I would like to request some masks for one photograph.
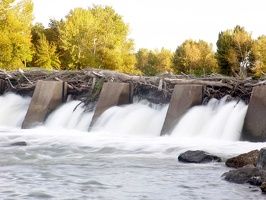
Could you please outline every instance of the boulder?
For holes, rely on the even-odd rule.
[[[225,161],[226,166],[234,168],[239,168],[243,167],[247,165],[251,165],[256,166],[259,155],[259,151],[258,150],[254,150],[247,153],[241,154],[235,157],[230,158]]]
[[[242,184],[243,183],[249,183],[252,185],[261,186],[262,191],[266,191],[266,157],[265,159],[266,153],[266,148],[263,148],[259,150],[261,151],[256,150],[243,154],[226,161],[226,165],[228,166],[229,165],[239,169],[231,170],[223,174],[222,177],[226,180],[230,182],[238,183]],[[250,162],[251,163],[247,165],[243,167],[240,166]],[[256,162],[256,157],[258,158]],[[230,162],[227,161],[229,160]]]
[[[183,153],[178,156],[178,160],[181,162],[190,163],[206,163],[214,161],[219,162],[221,162],[222,161],[220,157],[214,155],[210,155],[209,153],[202,151],[199,150],[193,151],[190,150]]]
[[[226,180],[230,182],[241,184],[246,183],[253,177],[257,176],[256,175],[259,171],[260,170],[252,165],[249,165],[238,169],[232,170],[223,174],[222,177]]]
[[[259,156],[258,158],[256,167],[260,169],[266,169],[266,148],[261,148],[259,152]]]
[[[263,182],[260,187],[260,188],[262,192],[266,192],[266,182]]]
[[[266,175],[264,169],[263,171],[261,170],[255,175],[257,176],[252,176],[247,182],[251,184],[251,185],[260,186],[261,186],[261,185],[265,180]]]
[[[24,141],[19,141],[21,142],[16,142],[11,144],[11,146],[27,146],[27,143]]]

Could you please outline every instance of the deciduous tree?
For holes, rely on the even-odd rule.
[[[261,35],[263,36],[258,37],[254,44],[254,50],[256,58],[255,65],[255,66],[252,71],[253,71],[255,76],[262,76],[266,74],[266,37],[265,35]]]
[[[181,72],[185,73],[194,74],[203,74],[217,71],[217,62],[215,58],[215,54],[213,50],[212,49],[212,44],[208,44],[208,43],[202,40],[200,40],[197,42],[193,40],[187,40],[179,46],[176,50],[173,59],[173,67],[176,73],[181,73]]]
[[[62,43],[62,47],[70,56],[70,61],[68,67],[70,69],[81,69],[88,66],[96,68],[101,68],[126,72],[131,72],[135,70],[134,67],[135,61],[133,55],[134,45],[133,41],[128,39],[127,37],[129,33],[129,26],[123,22],[122,17],[115,12],[111,7],[94,6],[91,8],[85,9],[79,8],[72,10],[60,24],[59,28],[60,36]]]
[[[60,65],[61,63],[59,59],[59,55],[58,55],[56,50],[56,46],[54,42],[50,42],[46,39],[45,35],[41,35],[41,37],[38,41],[36,57],[37,57],[36,64],[36,66],[46,69],[52,70],[53,69],[60,69]]]
[[[237,26],[232,30],[227,30],[224,32],[219,33],[217,44],[217,52],[216,56],[218,61],[218,63],[222,70],[222,73],[229,75],[234,75],[245,78],[247,75],[247,70],[255,66],[254,42],[252,38],[252,34],[245,31],[244,27]]]
[[[0,3],[0,33],[1,37],[0,42],[0,67],[9,70],[20,68],[23,68],[32,57],[31,46],[31,36],[30,32],[31,28],[31,24],[33,20],[33,4],[31,0],[23,0],[15,4],[15,0],[5,0]]]
[[[169,50],[162,48],[160,52],[158,49],[153,50],[149,50],[145,48],[140,48],[136,54],[137,61],[136,64],[136,68],[138,68],[142,73],[143,74],[149,76],[153,76],[160,73],[169,73],[173,71],[171,67],[172,67],[172,61],[173,53]]]

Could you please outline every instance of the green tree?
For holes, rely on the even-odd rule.
[[[213,72],[216,72],[218,67],[217,62],[215,58],[215,54],[213,50],[212,49],[212,44],[208,44],[208,43],[202,40],[199,40],[198,42],[191,40],[187,40],[183,43],[177,48],[173,57],[173,68],[176,74],[177,73],[202,74]]]
[[[56,49],[56,45],[52,42],[47,41],[45,35],[41,35],[41,37],[38,41],[38,44],[36,49],[37,51],[36,55],[37,59],[36,62],[36,66],[47,69],[51,70],[52,69],[60,69],[60,65],[61,63],[59,59],[59,55],[57,53]]]
[[[137,69],[139,69],[142,73],[144,75],[149,76],[153,76],[157,74],[157,71],[155,65],[157,61],[155,60],[157,59],[156,54],[152,51],[145,48],[140,48],[136,54],[136,57],[137,61],[135,65]]]
[[[159,73],[172,72],[172,61],[173,53],[169,50],[162,48],[160,52],[158,49],[153,50],[149,50],[145,48],[140,48],[136,54],[136,57],[137,61],[135,66],[138,69],[142,72],[142,74],[149,76],[153,76]]]
[[[173,72],[172,65],[173,53],[171,51],[164,48],[162,48],[160,52],[159,50],[157,53],[157,61],[156,66],[155,66],[157,70],[156,69],[157,73],[166,73]]]
[[[59,27],[60,37],[63,49],[68,52],[70,59],[68,66],[69,69],[81,69],[88,66],[96,68],[101,68],[113,70],[119,70],[125,72],[131,72],[135,70],[134,67],[135,61],[133,56],[134,44],[132,40],[127,39],[129,32],[129,26],[123,22],[122,17],[115,12],[111,7],[94,6],[91,8],[86,9],[78,8],[73,10],[66,16],[66,20],[62,21]]]
[[[264,75],[265,77],[266,71],[266,37],[265,35],[261,35],[263,36],[258,37],[254,44],[254,50],[256,58],[255,65],[255,66],[252,70],[255,76],[260,76]]]
[[[15,0],[6,0],[1,2],[0,7],[0,33],[1,37],[0,44],[0,67],[9,70],[25,67],[28,61],[30,61],[32,57],[31,46],[31,36],[30,32],[31,28],[31,24],[33,20],[33,4],[31,0],[23,0],[15,4]]]
[[[67,69],[68,64],[70,61],[70,56],[67,51],[65,51],[62,47],[61,49],[62,43],[60,39],[59,27],[61,22],[54,19],[50,19],[49,25],[47,29],[41,23],[37,23],[33,26],[31,30],[32,40],[31,40],[33,45],[32,49],[33,53],[33,58],[30,66],[34,67],[39,65],[36,61],[40,58],[37,58],[38,49],[40,46],[40,40],[44,35],[47,41],[42,41],[42,42],[46,47],[47,49],[50,44],[50,48],[53,47],[52,49],[54,49],[56,45],[56,52],[53,53],[59,57],[61,65],[59,69]],[[56,66],[57,70],[59,67],[57,66]],[[50,68],[52,67],[47,67]]]
[[[229,75],[233,75],[245,78],[247,74],[248,69],[250,69],[255,66],[255,61],[254,45],[254,41],[252,38],[252,34],[245,31],[244,27],[237,26],[232,30],[227,30],[224,32],[219,33],[217,44],[217,53],[216,58],[217,56],[218,63],[222,70],[222,73]]]
[[[31,45],[32,54],[32,58],[31,62],[28,63],[28,67],[35,67],[38,65],[36,64],[38,59],[37,56],[37,50],[39,43],[39,41],[44,33],[45,27],[40,23],[36,23],[31,29],[31,39],[32,47]]]
[[[220,70],[221,73],[227,75],[232,75],[232,72],[229,60],[228,58],[230,54],[233,43],[231,35],[230,30],[227,30],[227,31],[219,33],[217,43],[216,42],[217,49],[216,56]]]

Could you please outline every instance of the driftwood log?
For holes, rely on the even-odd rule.
[[[36,69],[23,71],[24,70],[8,71],[0,70],[0,79],[6,83],[5,92],[11,91],[23,95],[31,96],[38,80],[47,80],[65,81],[68,85],[68,94],[72,95],[73,98],[88,103],[97,100],[102,86],[104,82],[118,82],[131,83],[134,90],[134,94],[139,96],[139,98],[143,99],[145,98],[156,103],[166,103],[170,101],[171,95],[176,84],[192,84],[205,86],[205,91],[204,98],[208,99],[213,98],[219,99],[227,95],[229,95],[234,98],[240,99],[248,103],[250,98],[251,92],[253,87],[266,84],[266,78],[254,79],[253,78],[241,79],[233,77],[229,77],[216,74],[212,74],[208,76],[199,77],[184,75],[161,74],[153,77],[130,75],[112,71],[88,68],[78,71],[52,71]]]

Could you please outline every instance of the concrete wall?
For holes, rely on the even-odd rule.
[[[258,141],[263,142],[261,141],[266,141],[266,86],[258,86],[253,88],[248,108],[246,116],[244,122],[242,133],[242,140],[246,140],[255,142]]]
[[[96,107],[92,120],[90,127],[92,127],[95,123],[99,116],[105,111],[111,107],[119,105],[127,104],[132,103],[133,93],[131,86],[129,83],[104,83]]]
[[[5,81],[1,79],[0,80],[0,95],[4,94],[5,90],[7,85],[6,86],[6,81]]]
[[[180,119],[187,111],[187,110],[196,105],[201,105],[203,100],[203,86],[199,85],[176,85],[173,92],[170,102],[169,106],[163,126],[161,131],[161,135],[170,134],[173,129]]]
[[[27,112],[24,120],[22,126],[23,129],[31,128],[32,127],[43,123],[47,116],[54,110],[62,103],[66,100],[67,92],[67,86],[66,82],[56,81],[38,81],[32,97],[32,99]]]

